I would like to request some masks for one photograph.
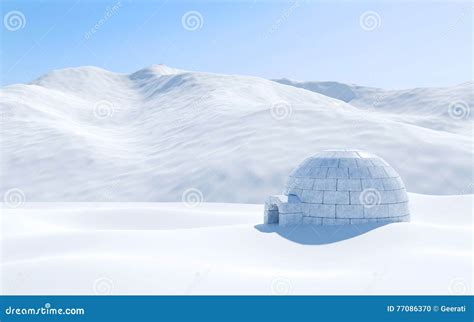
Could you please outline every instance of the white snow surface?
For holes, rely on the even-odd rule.
[[[341,100],[361,109],[368,110],[373,113],[380,113],[393,120],[437,130],[468,135],[472,135],[472,122],[474,118],[474,113],[470,111],[474,105],[474,81],[466,82],[455,86],[439,88],[418,88],[398,90],[392,90],[335,82],[307,81],[296,81],[288,79],[277,79],[276,82],[308,90]]]
[[[472,196],[434,196],[410,194],[412,222],[390,224],[376,228],[365,225],[303,227],[287,229],[262,225],[263,205],[203,203],[194,208],[188,208],[182,203],[26,203],[18,209],[3,209],[1,242],[3,251],[1,265],[3,294],[325,294],[472,294]]]
[[[266,196],[281,193],[289,173],[305,158],[320,150],[336,148],[355,148],[369,151],[383,158],[398,171],[410,192],[430,194],[472,194],[472,118],[454,119],[441,112],[465,90],[457,88],[429,89],[431,100],[427,102],[413,93],[412,99],[415,103],[408,114],[408,107],[400,108],[405,96],[391,96],[386,109],[367,109],[321,94],[256,77],[192,72],[157,65],[129,74],[118,74],[94,67],[80,67],[54,71],[27,85],[20,84],[3,87],[0,92],[1,130],[0,136],[1,152],[0,195],[13,188],[21,189],[28,201],[107,201],[122,202],[181,201],[183,192],[190,188],[200,189],[205,202],[261,203]]]

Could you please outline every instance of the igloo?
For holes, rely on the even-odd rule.
[[[374,222],[398,222],[409,221],[410,217],[406,190],[404,184],[399,175],[390,165],[381,158],[369,153],[358,150],[325,150],[306,159],[295,169],[290,174],[285,188],[284,195],[276,195],[268,197],[265,203],[264,224],[277,224],[281,226],[289,226],[302,224],[313,225],[327,225],[356,224]]]

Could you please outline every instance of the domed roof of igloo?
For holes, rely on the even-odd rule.
[[[370,153],[358,150],[324,150],[309,157],[290,173],[284,192],[285,197],[289,206],[285,205],[282,209],[291,209],[290,214],[286,217],[285,222],[296,222],[299,218],[297,214],[301,213],[302,223],[317,224],[349,224],[384,221],[393,222],[409,220],[408,198],[404,184],[399,175],[388,163],[381,158]],[[286,215],[280,211],[279,217]]]

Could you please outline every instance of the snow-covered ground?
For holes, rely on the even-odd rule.
[[[262,226],[263,206],[259,205],[204,203],[190,209],[180,203],[26,203],[19,209],[2,209],[2,289],[5,294],[470,294],[472,283],[472,241],[473,235],[472,216],[473,196],[433,196],[410,194],[412,222],[391,224],[379,227],[369,226],[300,227],[280,230],[273,226]]]
[[[473,174],[472,129],[472,83],[450,88],[420,90],[416,89],[381,97],[378,109],[361,108],[351,100],[347,102],[307,90],[256,77],[181,71],[160,64],[129,74],[118,74],[94,67],[69,68],[51,72],[28,84],[11,85],[0,89],[0,109],[1,113],[0,140],[2,151],[0,182],[0,196],[11,189],[19,189],[28,201],[100,201],[129,202],[180,201],[185,190],[192,188],[200,190],[206,202],[262,203],[266,196],[280,193],[289,173],[305,158],[322,149],[355,148],[369,151],[385,159],[399,172],[410,192],[441,195],[472,193]],[[373,100],[365,89],[358,99]]]

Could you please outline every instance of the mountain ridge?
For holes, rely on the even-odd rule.
[[[306,157],[321,149],[334,148],[358,148],[368,150],[383,157],[399,171],[411,192],[435,194],[463,194],[472,181],[471,166],[471,138],[462,131],[434,130],[424,126],[419,119],[407,119],[360,108],[321,94],[252,76],[228,75],[185,71],[158,66],[127,74],[114,73],[92,67],[56,71],[39,78],[28,85],[11,85],[0,89],[2,120],[1,137],[3,156],[0,193],[15,188],[21,189],[30,201],[179,201],[189,187],[200,190],[205,201],[261,203],[267,194],[280,193],[290,171]],[[441,165],[436,177],[429,177],[430,170]],[[453,129],[457,122],[445,119]],[[438,155],[450,155],[440,163]]]

